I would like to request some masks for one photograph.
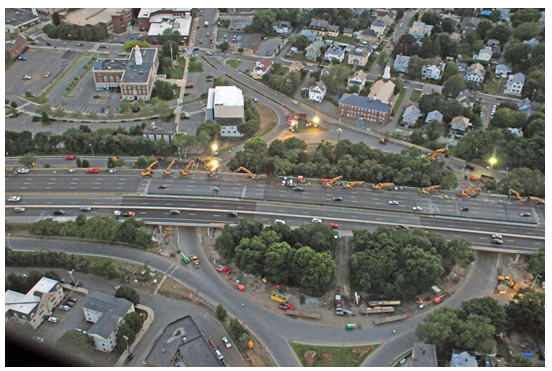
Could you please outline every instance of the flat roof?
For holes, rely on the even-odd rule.
[[[228,28],[231,29],[233,28],[244,29],[245,27],[253,22],[253,18],[249,17],[238,17],[236,18],[232,18],[231,22]]]
[[[164,10],[176,12],[191,12],[192,8],[141,8],[137,18],[149,18],[153,12],[154,13],[155,13],[161,10]]]
[[[147,127],[143,130],[143,134],[151,135],[155,134],[160,135],[175,135],[176,133],[177,125],[178,124],[174,123],[153,122],[146,126]]]
[[[159,51],[155,48],[146,48],[142,49],[133,48],[128,59],[118,59],[112,58],[100,59],[94,63],[94,71],[124,71],[124,72],[121,82],[128,83],[146,83],[150,74],[150,70],[154,67],[155,54]],[[137,53],[141,56],[136,61]],[[141,64],[137,63],[141,59]]]
[[[178,30],[182,36],[189,36],[191,26],[192,18],[189,16],[184,17],[178,16],[177,17],[167,16],[172,18],[168,19],[166,15],[160,15],[156,17],[155,21],[151,22],[150,27],[148,32],[148,36],[156,36],[162,34],[165,29],[169,29]]]
[[[239,42],[238,46],[243,48],[246,49],[252,49],[261,42],[261,34],[259,33],[247,33],[236,37]]]
[[[215,92],[214,97],[213,106],[244,106],[243,95],[242,90],[234,86],[218,86],[214,88]]]
[[[7,36],[6,35],[5,46],[5,50],[8,51],[10,50],[21,41],[24,40],[26,40],[22,37],[19,37],[12,40]]]
[[[34,15],[30,12],[19,9],[13,8],[5,8],[5,24],[14,27],[19,27],[28,23],[39,19],[39,17]]]
[[[126,8],[82,8],[69,13],[64,12],[68,23],[74,24],[79,26],[94,25],[101,23],[108,23],[112,21],[112,15],[123,12]]]

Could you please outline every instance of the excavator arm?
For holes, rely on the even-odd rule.
[[[430,163],[434,161],[437,155],[441,153],[444,153],[445,158],[447,158],[449,157],[448,152],[449,152],[448,148],[442,148],[444,149],[439,149],[434,152],[428,159],[428,160]]]
[[[430,194],[430,190],[435,190],[439,191],[441,188],[440,184],[435,186],[431,186],[431,187],[424,188],[421,190],[419,190],[419,193],[422,194]]]
[[[215,179],[217,178],[217,176],[216,172],[209,167],[204,161],[203,163],[204,167],[208,169],[209,173],[209,176]]]
[[[342,179],[342,176],[338,176],[338,177],[332,179],[328,182],[323,183],[322,185],[325,187],[333,187],[334,183]]]
[[[472,196],[475,197],[477,197],[480,193],[483,190],[481,189],[471,189],[469,190],[465,190],[461,192],[458,193],[458,196],[463,197],[469,197],[471,192],[475,192],[476,193]]]
[[[156,161],[149,165],[145,171],[142,171],[142,175],[144,176],[148,176],[153,174],[155,172],[151,171],[151,169],[154,165],[158,164],[158,163],[157,159]]]
[[[189,169],[194,163],[193,159],[192,161],[188,163],[185,169],[185,170],[180,173],[180,176],[188,176],[189,174],[188,169],[189,171]]]
[[[515,195],[517,197],[517,201],[524,201],[523,196],[522,198],[520,194],[518,194],[520,193],[514,190],[515,189],[511,189],[509,190],[509,194],[508,198],[511,195]]]
[[[354,181],[352,182],[343,183],[343,187],[346,188],[352,188],[356,185],[363,185],[366,183],[362,181]]]
[[[176,159],[172,161],[169,165],[166,171],[163,173],[161,174],[164,176],[172,175],[171,167],[178,161]]]
[[[384,188],[382,187],[389,186],[392,188],[394,187],[394,183],[382,183],[375,185],[374,183],[373,188],[373,189],[380,190]]]
[[[256,178],[256,174],[254,174],[250,171],[247,169],[243,167],[239,167],[236,171],[237,172],[242,171],[242,170],[249,174],[249,179],[254,179]]]
[[[538,205],[544,205],[545,203],[545,199],[543,199],[536,197],[529,197],[530,200],[537,201]]]

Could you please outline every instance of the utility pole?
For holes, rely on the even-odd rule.
[[[94,152],[92,144],[89,144],[90,148],[91,148],[93,157],[95,157],[94,154]]]
[[[338,144],[340,140],[340,135],[342,131],[342,129],[340,128],[337,129],[338,135]]]

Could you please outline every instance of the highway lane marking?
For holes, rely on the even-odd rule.
[[[505,240],[509,242],[514,242],[514,240]]]
[[[462,237],[459,235],[452,235],[455,237]]]
[[[141,214],[147,214],[147,212],[138,212]]]
[[[126,183],[116,183],[119,185],[124,185]]]
[[[452,225],[448,224],[449,227],[454,227],[456,226]]]
[[[379,202],[375,202],[375,204],[381,205],[383,203]]]
[[[45,189],[52,189],[52,187],[45,187]]]
[[[220,215],[215,214],[212,216],[216,217],[220,217]]]
[[[533,243],[536,244],[542,245],[541,244],[543,243],[535,242]]]
[[[78,183],[69,183],[72,185],[76,185]]]
[[[264,220],[269,220],[267,219],[261,219]]]
[[[57,183],[53,182],[55,183],[47,183],[50,185],[55,185]]]
[[[20,187],[20,189],[28,189],[28,187]]]
[[[76,187],[69,187],[69,189],[76,189]]]
[[[485,237],[480,237],[480,239],[488,239]]]
[[[525,232],[528,234],[533,234],[535,233],[529,232]]]
[[[190,216],[195,216],[197,214],[193,214],[189,213]]]
[[[26,185],[30,185],[32,183],[23,183]],[[7,179],[6,178],[6,180],[7,180]]]
[[[349,196],[352,198],[356,198],[356,196]]]
[[[354,203],[358,203],[358,201],[351,201]]]
[[[482,228],[474,227],[474,229],[479,229],[480,230]]]

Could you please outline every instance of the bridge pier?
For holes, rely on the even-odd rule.
[[[515,262],[517,263],[519,260],[521,254],[517,253],[519,254],[516,254],[516,257]]]

